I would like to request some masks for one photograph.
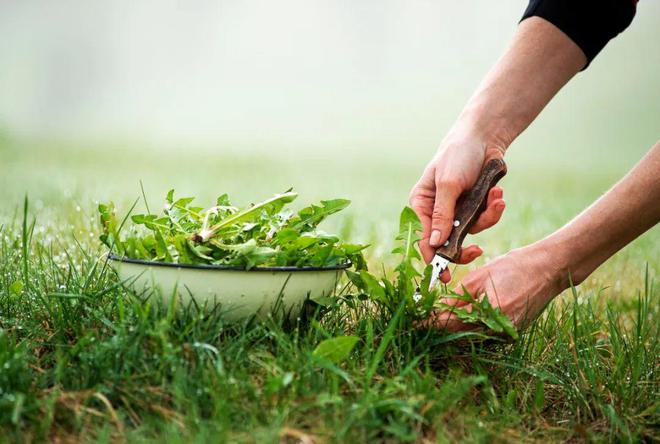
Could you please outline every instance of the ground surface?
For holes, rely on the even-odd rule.
[[[215,154],[131,149],[123,146],[75,146],[5,141],[0,172],[3,206],[0,212],[0,423],[2,439],[24,441],[44,439],[153,442],[226,440],[251,442],[450,441],[658,440],[660,372],[658,320],[660,307],[656,278],[660,265],[660,232],[657,227],[620,252],[577,289],[564,293],[517,343],[475,342],[459,345],[439,333],[419,334],[404,321],[392,326],[389,314],[369,312],[361,305],[325,316],[320,323],[292,326],[276,324],[227,326],[216,312],[176,311],[140,298],[118,286],[115,275],[96,261],[103,251],[98,242],[95,202],[113,198],[124,210],[139,193],[138,179],[143,179],[150,202],[157,206],[168,187],[199,197],[202,205],[221,192],[229,192],[237,202],[250,202],[295,185],[302,203],[325,197],[348,197],[354,201],[349,213],[329,227],[354,240],[372,243],[368,255],[372,267],[392,267],[391,247],[398,214],[424,161],[391,161],[362,158],[340,159]],[[639,156],[642,146],[611,159],[593,155],[591,168],[564,162],[542,163],[512,156],[509,175],[503,182],[509,209],[499,226],[477,238],[487,253],[479,262],[536,239],[559,227],[610,186]],[[352,333],[361,339],[348,360],[335,365],[311,356],[321,339]],[[32,239],[23,238],[23,196],[29,194],[27,229],[35,221]],[[456,270],[459,276],[473,265]]]

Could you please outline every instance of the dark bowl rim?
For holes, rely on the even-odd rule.
[[[234,271],[253,272],[302,272],[323,271],[344,270],[348,268],[353,264],[350,261],[344,264],[324,267],[304,267],[286,266],[264,267],[254,267],[248,270],[240,266],[220,265],[192,264],[171,263],[165,262],[144,260],[118,256],[114,254],[108,254],[108,259],[118,262],[122,262],[143,265],[164,267],[190,269],[217,271],[218,270]]]

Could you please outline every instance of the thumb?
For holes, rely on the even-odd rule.
[[[447,239],[453,227],[454,215],[456,202],[462,191],[461,187],[455,182],[438,181],[436,184],[436,194],[432,216],[431,233],[429,243],[433,248],[439,248]]]

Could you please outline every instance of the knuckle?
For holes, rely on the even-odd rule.
[[[410,192],[408,198],[409,203],[413,208],[415,205],[419,205],[419,197],[416,185]]]
[[[432,214],[432,218],[434,222],[441,223],[450,223],[452,216],[448,214],[446,210],[444,209],[438,208],[434,208]]]
[[[495,214],[492,212],[485,212],[478,221],[478,223],[481,227],[486,228],[487,228],[495,224],[499,218],[497,214]]]
[[[429,211],[426,208],[423,204],[423,202],[418,199],[414,197],[411,197],[409,201],[409,205],[418,216],[427,215]]]
[[[452,177],[440,177],[436,179],[436,188],[439,190],[444,190],[453,191],[460,190],[461,186],[461,182],[459,179]]]

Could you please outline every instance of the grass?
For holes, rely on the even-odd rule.
[[[0,435],[4,441],[196,442],[219,441],[244,442],[454,442],[520,442],[579,440],[635,442],[660,440],[659,296],[655,277],[660,265],[657,228],[633,243],[580,286],[563,294],[515,344],[474,337],[457,338],[413,329],[409,320],[374,310],[361,300],[352,299],[338,310],[290,324],[274,320],[227,325],[217,307],[163,306],[155,295],[135,294],[124,288],[100,258],[102,251],[98,241],[93,200],[124,198],[126,203],[141,193],[136,177],[142,175],[153,205],[169,185],[205,197],[224,191],[256,199],[293,185],[312,194],[306,201],[330,194],[354,199],[353,217],[337,228],[355,240],[371,242],[370,262],[391,266],[388,252],[402,204],[419,165],[377,165],[378,176],[359,163],[334,170],[330,160],[309,161],[300,170],[280,158],[267,162],[246,158],[230,164],[220,156],[189,172],[177,158],[161,159],[155,172],[148,153],[125,158],[101,153],[82,155],[77,150],[42,151],[41,164],[30,157],[39,151],[8,150],[0,181],[10,204],[0,211]],[[590,177],[559,171],[544,183],[532,186],[534,174],[511,174],[504,183],[510,209],[500,226],[478,238],[491,255],[530,241],[557,227],[602,191],[621,171],[614,170]],[[323,339],[350,334],[361,338],[348,359],[335,365],[312,354]],[[541,208],[533,197],[554,194],[554,203]],[[22,194],[29,191],[31,204],[23,211]],[[244,180],[255,185],[246,191]]]

